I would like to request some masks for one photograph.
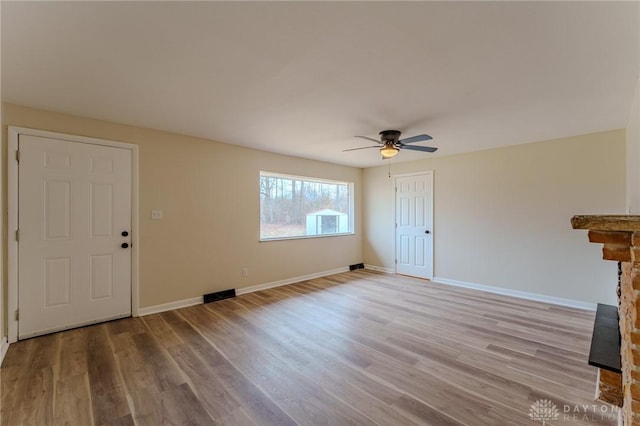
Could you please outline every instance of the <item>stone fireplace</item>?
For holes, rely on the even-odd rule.
[[[603,259],[621,262],[621,270],[618,309],[620,340],[620,374],[604,369],[599,369],[598,376],[597,392],[599,399],[622,406],[624,425],[640,425],[640,229],[640,216],[623,216],[597,215],[595,216],[574,216],[571,221],[573,228],[588,230],[588,237],[590,242],[603,244]]]

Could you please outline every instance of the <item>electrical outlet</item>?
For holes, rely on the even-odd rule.
[[[243,277],[247,277],[249,275],[249,271],[248,268],[244,267],[242,269],[242,275]]]
[[[158,220],[162,219],[163,215],[163,214],[162,210],[151,210],[151,219],[154,220]]]

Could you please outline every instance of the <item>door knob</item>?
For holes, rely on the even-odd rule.
[[[430,231],[429,230],[425,230],[425,234],[430,234]]]
[[[127,237],[129,235],[128,231],[122,231],[121,234],[123,237]]]
[[[122,242],[121,247],[125,249],[129,247],[129,244],[127,243],[123,243]]]

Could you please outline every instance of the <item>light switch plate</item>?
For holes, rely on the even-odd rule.
[[[162,210],[151,210],[151,219],[154,220],[158,220],[162,219],[163,215],[163,214]]]

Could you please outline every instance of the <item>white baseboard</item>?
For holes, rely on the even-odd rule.
[[[240,295],[277,287],[312,279],[336,274],[348,271],[349,267],[344,267],[331,270],[291,278],[252,286],[236,289],[236,295]],[[203,303],[203,296],[187,299],[141,308],[138,309],[138,315],[143,316],[167,311],[196,305]]]
[[[479,284],[461,281],[440,277],[434,277],[432,281],[438,283],[472,289],[524,299],[547,303],[585,310],[595,311],[597,307],[597,303],[593,303],[556,297],[510,289]]]
[[[236,289],[236,294],[239,295],[245,294],[276,287],[292,284],[303,281],[327,276],[345,272],[349,271],[349,267],[344,267],[335,269],[307,275],[295,277],[283,280],[276,281],[252,286]]]
[[[163,312],[195,305],[203,303],[203,296],[198,297],[176,301],[147,307],[139,308],[138,311],[138,316],[143,316]]]
[[[2,337],[1,339],[0,337],[0,366],[1,366],[9,347],[9,345],[8,341],[6,337]]]
[[[365,264],[365,269],[369,269],[374,271],[392,274],[394,273],[394,270],[391,268],[387,268],[373,265]]]

